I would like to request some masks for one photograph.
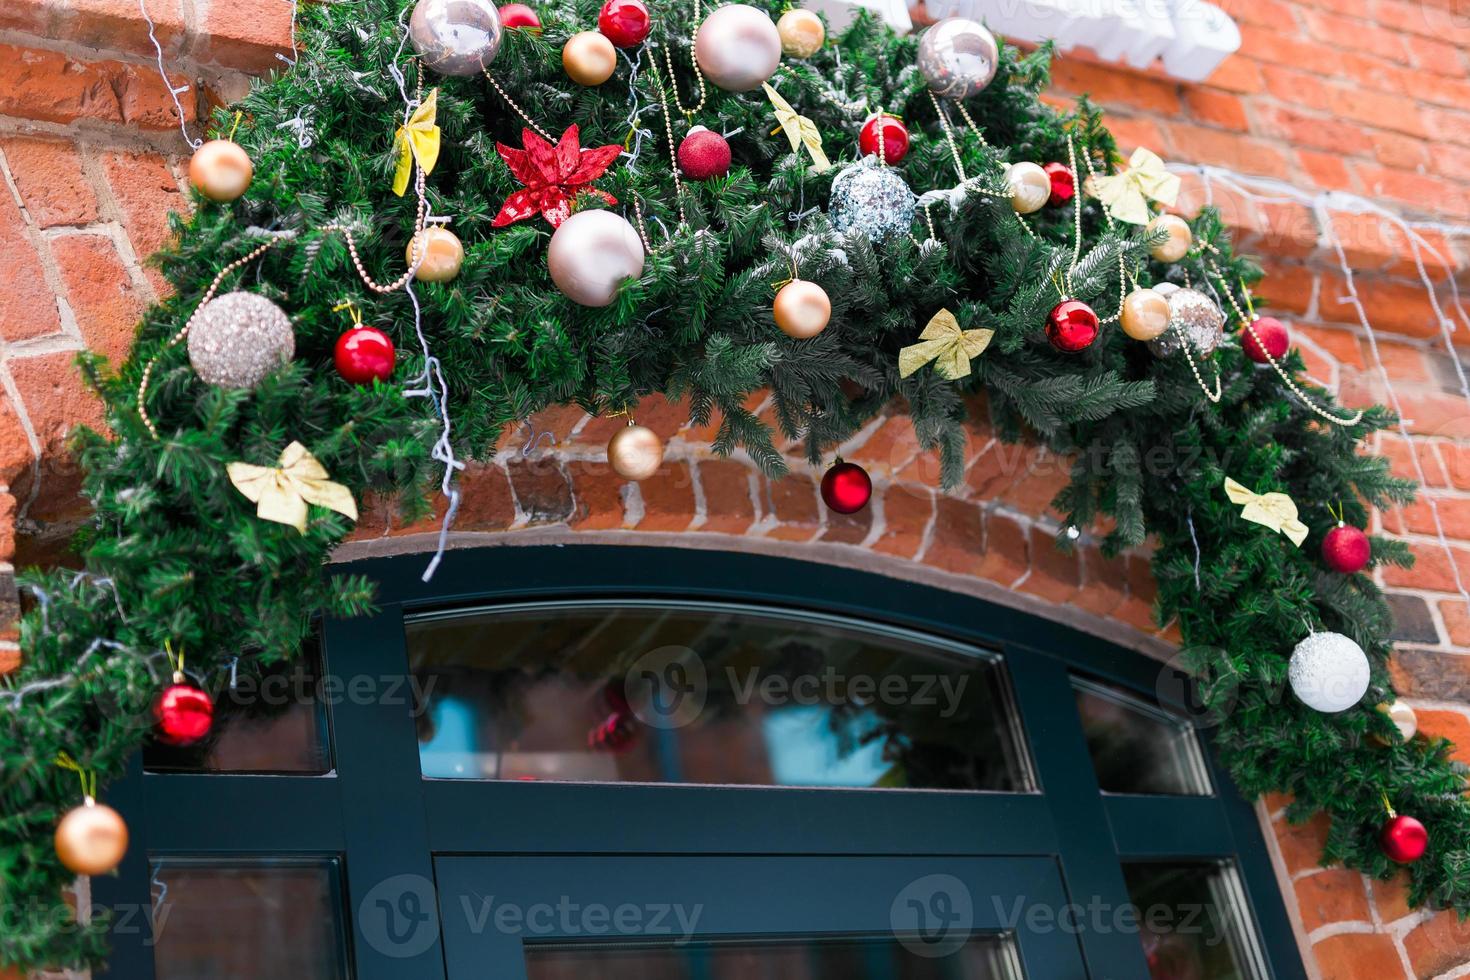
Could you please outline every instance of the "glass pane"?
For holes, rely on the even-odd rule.
[[[1251,929],[1244,894],[1233,868],[1222,863],[1132,863],[1123,866],[1152,980],[1260,980],[1268,975]]]
[[[1190,723],[1131,695],[1091,681],[1074,679],[1077,705],[1100,786],[1104,792],[1124,794],[1210,795],[1211,788],[1197,737]]]
[[[974,937],[957,951],[942,957],[928,957],[892,939],[766,940],[718,943],[696,942],[674,947],[636,945],[528,946],[526,952],[527,980],[1020,980],[1021,975],[1012,946],[1004,937]]]
[[[294,660],[254,669],[244,662],[238,666],[234,684],[217,693],[212,731],[198,743],[180,748],[151,742],[144,750],[144,765],[150,771],[323,774],[332,770],[327,714],[321,696],[322,661],[319,642],[313,637]]]
[[[339,868],[336,858],[303,859],[213,860],[167,857],[152,860],[155,980],[259,980],[266,977],[299,978],[306,980],[345,980],[349,976],[345,950]]]
[[[861,625],[831,617],[725,605],[611,601],[527,604],[465,614],[421,617],[408,622],[408,646],[417,689],[426,700],[418,714],[423,775],[436,778],[547,780],[1025,791],[1032,788],[999,660],[992,655],[901,631]]]

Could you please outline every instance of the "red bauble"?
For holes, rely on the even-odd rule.
[[[827,506],[838,513],[851,514],[863,509],[869,502],[872,492],[872,482],[866,471],[859,465],[838,460],[825,474],[821,483],[821,495]]]
[[[1413,863],[1423,856],[1428,846],[1428,837],[1427,830],[1421,822],[1413,817],[1404,815],[1395,815],[1383,826],[1379,839],[1382,850],[1391,860],[1403,864]]]
[[[885,114],[871,116],[860,129],[860,149],[863,156],[879,155],[881,149],[884,161],[890,164],[895,164],[901,161],[908,152],[910,139],[908,131],[902,121],[894,116]],[[881,147],[880,144],[880,124],[881,128]]]
[[[731,163],[731,152],[729,144],[723,136],[700,126],[685,136],[678,147],[677,158],[680,170],[684,176],[692,180],[705,180],[723,176],[729,171]]]
[[[1279,361],[1287,352],[1290,346],[1290,337],[1288,329],[1281,321],[1273,317],[1266,316],[1257,318],[1246,328],[1241,331],[1242,346],[1247,356],[1254,362],[1264,364],[1272,360]]]
[[[539,31],[542,26],[539,17],[533,9],[525,4],[511,3],[499,7],[498,11],[502,26],[507,29],[524,28]]]
[[[651,31],[651,16],[642,0],[608,0],[602,7],[598,19],[598,30],[617,47],[631,47],[643,41]]]
[[[1071,200],[1076,192],[1076,183],[1073,173],[1066,165],[1056,162],[1045,164],[1043,169],[1050,179],[1052,190],[1047,204],[1055,206]]]
[[[386,382],[391,376],[396,362],[396,353],[392,340],[382,331],[372,326],[359,326],[346,331],[339,337],[334,350],[335,367],[341,377],[350,383],[361,385],[369,384],[375,379]]]
[[[1371,557],[1371,544],[1367,535],[1357,527],[1341,523],[1324,537],[1321,548],[1323,561],[1335,571],[1346,574],[1352,574],[1362,570],[1368,563]]]
[[[175,681],[161,693],[154,706],[154,713],[158,728],[158,739],[166,744],[182,746],[192,744],[207,734],[212,724],[214,704],[208,693],[184,681],[181,675],[175,675]]]
[[[616,753],[624,752],[633,745],[639,730],[639,726],[636,717],[630,712],[615,711],[596,727],[591,730],[588,735],[589,748]]]
[[[1077,300],[1066,300],[1055,306],[1048,316],[1046,326],[1047,338],[1053,347],[1061,352],[1074,353],[1085,349],[1093,343],[1098,335],[1100,327],[1099,316],[1086,304]]]

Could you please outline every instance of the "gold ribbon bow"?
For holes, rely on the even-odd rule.
[[[962,330],[953,314],[946,309],[942,309],[931,318],[920,335],[921,342],[901,349],[899,357],[900,376],[906,378],[931,361],[935,362],[935,371],[945,380],[956,380],[971,373],[971,359],[977,357],[986,349],[994,334],[994,330],[986,329]]]
[[[394,193],[400,197],[407,189],[412,171],[412,165],[416,161],[426,175],[431,173],[436,163],[440,148],[441,130],[436,124],[437,88],[430,91],[428,96],[411,115],[406,126],[400,126],[395,135],[395,144],[398,150],[398,158],[393,187]]]
[[[773,105],[778,125],[772,132],[784,131],[794,152],[799,152],[804,145],[813,161],[815,171],[819,173],[831,168],[831,164],[822,147],[822,137],[814,122],[807,117],[799,115],[785,99],[768,83],[761,84]]]
[[[1299,548],[1310,532],[1308,527],[1299,520],[1297,506],[1287,494],[1281,492],[1255,493],[1228,476],[1224,482],[1224,487],[1232,503],[1244,506],[1240,516],[1246,520],[1260,524],[1285,535]]]
[[[276,467],[260,466],[237,461],[226,465],[231,483],[247,498],[257,504],[257,517],[291,526],[304,534],[307,523],[309,502],[341,513],[355,521],[359,515],[349,488],[327,479],[328,473],[316,458],[299,442],[294,441],[282,452]]]
[[[1148,149],[1140,147],[1134,151],[1127,168],[1115,175],[1089,177],[1084,186],[1089,194],[1101,200],[1108,213],[1116,220],[1131,224],[1146,225],[1153,216],[1148,199],[1170,207],[1176,202],[1181,186],[1180,177],[1168,171],[1162,159]]]

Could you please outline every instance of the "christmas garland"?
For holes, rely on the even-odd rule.
[[[367,495],[399,501],[409,520],[424,516],[435,483],[451,493],[459,454],[488,456],[503,428],[553,404],[575,403],[598,415],[628,412],[649,392],[687,400],[695,423],[716,423],[715,449],[742,449],[774,478],[787,466],[747,396],[769,388],[778,426],[814,463],[899,399],[949,487],[962,481],[966,415],[979,404],[1005,439],[1035,439],[1074,459],[1071,482],[1054,505],[1112,555],[1153,540],[1160,620],[1178,619],[1223,758],[1244,793],[1290,792],[1294,820],[1325,810],[1332,825],[1324,858],[1383,877],[1408,863],[1413,901],[1470,911],[1470,805],[1447,742],[1417,738],[1387,679],[1389,614],[1365,567],[1412,559],[1402,543],[1361,534],[1370,509],[1408,502],[1414,490],[1359,444],[1393,420],[1381,407],[1350,414],[1306,379],[1284,324],[1255,314],[1248,288],[1260,271],[1234,253],[1217,215],[1154,217],[1177,183],[1151,153],[1124,162],[1089,103],[1061,113],[1042,102],[1050,54],[999,47],[980,25],[954,20],[903,38],[863,15],[835,40],[809,12],[678,0],[649,11],[639,0],[471,7],[477,20],[450,34],[439,0],[354,0],[304,8],[299,63],[285,76],[260,83],[190,162],[198,207],[158,261],[175,293],[146,314],[130,358],[115,371],[93,356],[82,367],[107,406],[111,435],[83,431],[75,440],[96,520],[75,542],[84,571],[31,573],[21,668],[0,683],[4,816],[0,820],[0,879],[8,907],[53,907],[74,873],[106,873],[126,846],[124,826],[96,797],[149,737],[184,742],[208,734],[213,699],[233,671],[256,672],[295,654],[315,615],[359,615],[373,600],[370,581],[322,572]],[[105,956],[106,915],[75,928],[44,914],[5,925],[0,961],[21,967],[77,966]],[[663,449],[651,431],[630,424],[608,448],[619,475],[636,480],[657,470]],[[822,496],[837,511],[864,507],[872,484],[859,466],[828,468]]]

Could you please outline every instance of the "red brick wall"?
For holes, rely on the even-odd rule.
[[[0,175],[0,527],[0,624],[14,618],[13,562],[52,561],[84,510],[62,445],[70,426],[100,418],[68,362],[85,346],[116,357],[126,348],[136,315],[164,285],[140,260],[164,242],[167,210],[183,205],[178,166],[184,148],[134,0],[4,0],[0,7]],[[1146,553],[1106,562],[1085,536],[1075,558],[1054,551],[1058,522],[1042,506],[1065,480],[1066,463],[1031,448],[1001,445],[977,424],[964,487],[950,495],[934,491],[938,469],[900,416],[876,420],[843,450],[870,469],[878,487],[872,508],[849,518],[822,509],[812,471],[771,482],[740,461],[709,454],[708,431],[689,430],[680,409],[654,398],[638,416],[670,440],[664,473],[641,485],[623,485],[607,472],[601,449],[617,423],[557,409],[532,421],[555,435],[524,456],[522,432],[508,433],[498,460],[468,470],[456,544],[566,540],[677,540],[688,545],[790,553],[871,568],[1017,604],[1158,654],[1174,636],[1149,622],[1153,591]],[[1279,179],[1304,191],[1345,191],[1374,198],[1405,217],[1442,223],[1420,231],[1441,256],[1426,260],[1436,277],[1463,273],[1470,216],[1470,9],[1451,0],[1233,0],[1225,4],[1242,23],[1245,46],[1204,85],[1188,85],[1070,55],[1055,67],[1056,97],[1090,91],[1106,108],[1124,146],[1147,145],[1167,158]],[[1398,617],[1397,681],[1427,732],[1455,737],[1470,762],[1470,610],[1456,592],[1450,562],[1470,581],[1470,415],[1403,234],[1379,218],[1339,211],[1332,214],[1412,436],[1384,436],[1380,447],[1410,477],[1416,453],[1453,545],[1451,558],[1439,547],[1427,505],[1379,516],[1382,528],[1410,539],[1421,560],[1415,572],[1385,574]],[[1347,870],[1318,868],[1321,825],[1286,826],[1277,798],[1261,806],[1307,959],[1325,980],[1470,976],[1470,931],[1447,916],[1407,910],[1401,882],[1371,882]],[[1270,272],[1260,292],[1290,317],[1313,374],[1356,404],[1388,395],[1317,216],[1303,203],[1253,205],[1216,184],[1214,198]],[[242,72],[269,69],[288,42],[290,4],[282,0],[147,0],[172,73],[193,86],[182,98],[191,122],[205,100],[239,94]],[[382,508],[368,507],[361,531],[342,556],[431,547],[432,526],[392,527]],[[15,663],[13,634],[0,637],[0,671]],[[1205,188],[1191,177],[1185,205],[1198,205]],[[1462,325],[1454,342],[1470,344],[1470,325]]]

